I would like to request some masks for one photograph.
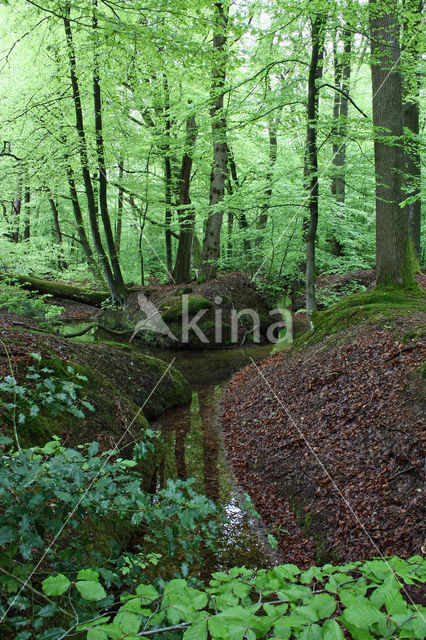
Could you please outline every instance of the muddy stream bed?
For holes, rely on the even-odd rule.
[[[231,467],[227,460],[220,423],[221,399],[225,387],[233,373],[250,363],[252,358],[256,361],[266,357],[271,352],[271,345],[228,350],[208,351],[156,351],[151,354],[167,361],[180,370],[192,386],[192,401],[190,405],[170,409],[150,423],[160,431],[166,444],[165,455],[160,464],[159,483],[170,477],[183,479],[195,478],[194,489],[204,494],[215,502],[226,514],[225,522],[220,524],[215,553],[210,553],[203,559],[208,573],[218,570],[225,570],[234,566],[259,567],[271,566],[277,562],[273,549],[267,541],[267,529],[260,519],[254,517],[246,498],[238,487]]]

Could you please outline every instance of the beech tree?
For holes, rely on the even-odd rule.
[[[371,67],[373,99],[373,120],[375,128],[375,139],[374,144],[376,180],[376,279],[377,287],[392,285],[409,286],[413,284],[412,261],[408,230],[408,217],[406,212],[401,206],[403,200],[402,183],[402,176],[404,169],[404,155],[402,145],[403,126],[402,85],[400,68],[401,58],[399,35],[398,5],[396,0],[390,0],[384,5],[376,0],[369,0],[372,63]]]

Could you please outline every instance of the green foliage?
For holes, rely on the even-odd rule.
[[[37,416],[42,408],[47,409],[52,416],[56,416],[62,412],[67,412],[78,418],[84,418],[84,414],[79,405],[93,412],[93,406],[88,402],[79,398],[78,394],[83,382],[87,381],[86,377],[76,372],[70,364],[66,366],[67,379],[56,376],[53,369],[42,366],[41,354],[33,353],[31,355],[36,365],[28,365],[25,376],[25,384],[19,384],[14,376],[6,376],[0,384],[0,391],[7,395],[13,396],[13,402],[8,402],[0,399],[0,406],[7,410],[10,420],[20,425]]]
[[[171,481],[153,496],[142,490],[143,479],[136,467],[154,446],[154,432],[147,432],[143,441],[135,446],[134,459],[122,459],[116,450],[100,452],[97,442],[74,449],[64,447],[57,438],[44,446],[4,453],[0,470],[0,582],[4,598],[0,613],[21,607],[21,600],[26,602],[24,609],[28,615],[35,617],[35,629],[42,629],[47,618],[53,616],[58,609],[40,612],[39,607],[30,605],[26,595],[21,597],[20,583],[28,577],[32,588],[38,589],[47,567],[55,574],[41,582],[46,594],[56,596],[66,593],[72,582],[81,598],[75,605],[83,617],[91,616],[92,609],[86,607],[85,602],[109,601],[98,579],[100,573],[109,585],[114,584],[123,587],[144,575],[144,569],[180,549],[188,566],[197,557],[201,544],[212,545],[216,529],[214,504],[193,491],[191,482]],[[126,551],[126,542],[136,530],[144,543],[143,552]],[[7,618],[11,629],[19,629],[19,616],[13,615]],[[95,564],[99,569],[82,571],[87,563]],[[3,438],[3,449],[11,440]]]
[[[419,640],[426,637],[425,608],[411,602],[404,585],[417,585],[426,582],[426,562],[420,555],[406,560],[396,557],[351,563],[341,566],[326,565],[302,571],[294,564],[281,565],[269,570],[260,569],[255,571],[244,568],[233,568],[229,573],[215,572],[207,587],[194,587],[189,580],[173,579],[162,586],[140,583],[120,598],[121,604],[114,614],[100,606],[92,620],[79,625],[79,630],[87,630],[87,640],[128,637],[133,638],[156,631],[155,638],[168,637],[171,625],[180,632],[179,636],[185,640],[257,640],[272,638],[283,640],[296,637],[308,640],[337,640],[349,637],[359,640],[379,638],[415,638]],[[82,599],[99,602],[106,594],[97,572],[92,572],[85,588],[81,587],[81,582],[70,583],[63,574],[44,580],[43,589],[47,595],[62,597],[60,603],[66,607],[66,599],[74,600],[83,594]],[[65,627],[61,632],[65,638],[69,634]]]
[[[0,309],[5,309],[10,312],[18,314],[35,320],[43,327],[51,327],[63,311],[63,307],[46,303],[46,299],[50,297],[49,295],[41,296],[35,296],[22,289],[20,285],[12,280],[8,279],[1,282],[0,295]]]

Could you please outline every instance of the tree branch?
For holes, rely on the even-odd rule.
[[[328,83],[324,83],[317,87],[318,92],[321,88],[326,87],[328,87],[340,93],[349,100],[356,109],[366,118],[368,118],[368,117],[357,105],[350,96],[346,92],[335,86]]]

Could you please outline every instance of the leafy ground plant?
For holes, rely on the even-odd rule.
[[[93,570],[81,571],[73,583],[64,575],[49,576],[43,583],[43,592],[50,597],[57,597],[64,607],[67,601],[83,599],[98,604],[98,611],[87,623],[77,619],[68,629],[63,628],[56,630],[60,637],[72,636],[76,631],[87,631],[87,640],[105,640],[117,638],[137,639],[144,636],[170,638],[172,632],[186,640],[258,640],[263,639],[286,640],[292,638],[307,640],[343,640],[348,637],[357,640],[404,638],[422,639],[426,636],[425,608],[412,602],[408,588],[426,581],[426,563],[419,555],[406,561],[396,557],[355,562],[341,566],[326,565],[302,571],[294,564],[281,565],[269,570],[254,571],[243,568],[234,568],[229,573],[215,572],[206,588],[194,588],[188,580],[172,579],[161,590],[150,584],[139,584],[133,592],[121,596],[120,601],[114,605],[114,613],[104,606],[108,596],[100,581],[99,573]]]
[[[158,564],[160,556],[164,560],[178,548],[182,548],[187,566],[195,558],[202,544],[214,545],[216,508],[209,500],[193,491],[191,481],[169,481],[165,488],[152,495],[143,490],[143,478],[136,468],[141,459],[141,447],[137,447],[136,460],[123,459],[116,450],[100,452],[97,442],[74,449],[66,448],[56,439],[43,446],[3,453],[0,471],[0,584],[2,593],[0,615],[5,617],[10,634],[18,632],[17,638],[56,638],[46,628],[46,622],[52,617],[63,616],[66,608],[50,603],[47,609],[35,594],[40,594],[40,584],[47,574],[60,575],[71,584],[87,563],[97,567],[106,585],[120,591],[135,584],[135,579],[142,579],[146,566]],[[73,604],[80,620],[93,614],[91,602],[99,599],[92,596],[89,583],[80,588],[80,601]],[[128,549],[126,545],[135,531],[142,546]],[[150,449],[151,432],[146,434],[146,452]],[[111,592],[104,604],[112,605],[115,596]],[[103,587],[98,585],[95,594],[103,593]],[[3,438],[2,447],[11,443]],[[46,584],[59,582],[57,577]]]

